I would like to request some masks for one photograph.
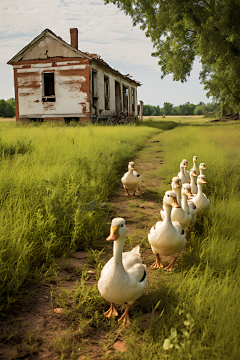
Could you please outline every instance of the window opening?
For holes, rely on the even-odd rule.
[[[104,76],[104,91],[105,105],[105,109],[109,109],[110,107],[110,101],[109,86],[109,78],[106,76]]]
[[[98,115],[98,96],[97,79],[97,71],[93,70],[92,71],[92,104],[92,114],[96,116]]]
[[[120,112],[121,110],[121,98],[120,83],[116,81],[115,82],[115,104],[116,112]]]
[[[132,112],[135,113],[135,90],[133,87],[131,91],[132,91]]]
[[[97,73],[96,71],[92,71],[92,96],[93,98],[97,98]]]
[[[43,73],[43,77],[44,89],[43,99],[41,100],[46,101],[55,102],[55,95],[54,78],[54,73]]]
[[[128,90],[129,92],[128,88],[123,85],[123,112],[128,112]]]

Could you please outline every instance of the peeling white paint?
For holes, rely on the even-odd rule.
[[[31,68],[43,68],[47,67],[52,66],[52,63],[40,63],[38,64],[31,64]]]

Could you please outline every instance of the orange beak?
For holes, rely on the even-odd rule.
[[[173,182],[174,186],[174,187],[179,188],[180,187],[178,183],[177,182]]]
[[[208,183],[203,179],[200,181],[203,183]]]
[[[109,236],[108,236],[106,240],[109,241],[116,241],[119,237],[119,225],[115,227],[111,227],[111,232]]]
[[[177,203],[177,199],[173,197],[172,200],[171,204],[173,208],[174,207],[177,208],[181,208],[181,206]]]
[[[193,197],[193,193],[192,195],[191,190],[187,189],[187,196],[189,197]]]

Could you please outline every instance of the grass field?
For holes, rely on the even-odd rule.
[[[18,299],[23,284],[48,272],[51,267],[51,260],[56,256],[62,256],[77,248],[82,249],[97,246],[97,242],[103,237],[108,209],[104,204],[111,192],[119,176],[118,172],[124,161],[126,162],[132,154],[142,147],[147,137],[157,131],[150,128],[130,127],[128,133],[124,127],[113,128],[52,126],[49,124],[41,126],[18,127],[11,123],[5,123],[0,129],[0,152],[1,160],[0,179],[0,202],[1,206],[0,219],[0,283],[2,284],[0,292],[0,312]]]
[[[171,121],[176,123],[179,125],[203,125],[210,126],[213,124],[208,122],[215,119],[217,119],[217,117],[212,116],[206,117],[202,115],[198,115],[200,116],[166,116],[165,118],[161,117],[154,116],[154,117],[149,116],[151,117],[144,116],[143,119],[143,124],[147,122],[147,123],[152,122],[165,122],[163,121],[171,122]],[[240,120],[231,120],[233,121],[221,122],[217,122],[213,125],[221,125],[225,124],[230,125],[239,124]]]
[[[197,223],[189,236],[190,241],[178,264],[175,271],[162,277],[163,269],[152,270],[152,276],[148,284],[144,295],[136,302],[131,311],[132,326],[123,331],[112,318],[109,323],[103,315],[104,304],[95,287],[85,295],[86,287],[77,287],[72,295],[65,292],[56,298],[57,304],[65,309],[67,315],[73,320],[80,304],[85,304],[85,321],[91,318],[95,325],[91,322],[92,329],[102,327],[113,340],[118,331],[122,331],[122,337],[127,345],[127,351],[121,354],[107,354],[107,347],[103,343],[103,359],[140,359],[161,360],[196,359],[239,360],[240,315],[239,310],[240,284],[239,278],[240,264],[239,256],[240,250],[240,235],[238,215],[240,209],[239,196],[240,188],[239,184],[240,162],[238,147],[240,139],[240,128],[238,124],[234,126],[213,126],[205,128],[185,127],[177,128],[154,137],[160,141],[159,146],[164,164],[157,169],[152,174],[164,179],[163,184],[156,194],[156,201],[160,200],[166,190],[170,188],[171,178],[178,173],[180,161],[184,158],[189,159],[190,166],[193,155],[198,155],[198,161],[207,163],[206,178],[207,182],[204,191],[211,201],[211,206],[209,212],[199,211]],[[149,326],[142,331],[139,323],[139,315],[152,311],[156,311],[157,317],[153,314]],[[144,262],[144,253],[149,247],[147,237],[141,238],[142,256]],[[142,157],[151,158],[151,147],[142,152]],[[95,299],[88,307],[87,298]],[[81,323],[82,313],[78,315]],[[153,224],[149,219],[149,227]],[[77,298],[81,300],[78,306]]]
[[[108,321],[102,314],[106,304],[99,294],[95,285],[86,285],[87,275],[83,270],[79,284],[72,292],[64,291],[55,294],[55,304],[64,309],[64,315],[69,323],[69,335],[56,340],[54,346],[58,349],[59,359],[78,359],[77,350],[84,345],[84,339],[101,329],[112,342],[120,332],[128,348],[124,353],[109,353],[105,342],[100,343],[104,359],[134,359],[163,360],[194,359],[239,360],[240,318],[240,282],[239,278],[240,266],[239,194],[240,157],[239,153],[240,131],[239,123],[204,126],[177,126],[175,121],[155,126],[172,130],[163,132],[142,125],[110,128],[93,126],[81,128],[42,126],[18,127],[11,125],[1,127],[1,142],[0,197],[1,211],[0,258],[2,291],[1,298],[2,312],[20,296],[22,285],[51,271],[51,262],[54,256],[61,256],[76,248],[93,247],[92,259],[99,274],[99,254],[103,246],[101,242],[108,233],[110,227],[105,225],[109,212],[109,207],[101,203],[107,203],[119,178],[121,166],[141,149],[141,157],[151,163],[153,143],[144,150],[143,146],[147,138],[154,136],[155,151],[161,152],[161,166],[149,172],[148,182],[151,175],[163,179],[161,187],[154,192],[156,202],[160,203],[165,191],[169,189],[171,180],[179,171],[180,160],[187,158],[191,168],[193,155],[198,155],[198,163],[205,162],[207,167],[205,193],[211,199],[211,206],[208,212],[199,211],[197,223],[189,236],[189,242],[174,272],[162,275],[164,269],[153,270],[144,295],[135,303],[131,310],[132,325],[124,330],[113,318]],[[153,311],[149,325],[143,331],[139,324],[139,315]],[[149,249],[146,230],[145,237],[141,237],[142,257],[144,263],[144,251]],[[97,211],[89,211],[90,206],[96,206]],[[153,219],[149,218],[149,229]]]

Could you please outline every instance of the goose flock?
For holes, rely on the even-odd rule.
[[[207,183],[203,172],[206,168],[205,163],[201,163],[198,170],[197,164],[197,156],[193,156],[193,166],[191,170],[187,172],[188,162],[184,158],[180,164],[180,171],[177,176],[173,177],[171,185],[172,190],[166,192],[163,198],[163,208],[160,212],[162,220],[152,226],[148,235],[148,240],[156,260],[151,266],[153,268],[162,268],[161,256],[173,256],[172,261],[163,270],[171,271],[174,267],[177,259],[186,244],[186,231],[196,223],[198,209],[207,210],[210,206],[210,201],[203,192],[203,185]],[[147,281],[146,265],[142,264],[139,244],[130,251],[123,253],[124,244],[127,233],[125,221],[123,218],[113,218],[111,225],[111,231],[107,241],[113,241],[113,256],[105,265],[102,270],[98,285],[99,292],[110,304],[110,309],[105,313],[105,317],[118,316],[117,310],[115,306],[116,303],[127,303],[127,307],[124,313],[119,320],[126,326],[130,325],[129,310],[136,300],[143,294]],[[142,180],[140,175],[134,169],[134,162],[129,162],[128,166],[128,170],[121,179],[125,192],[125,196],[133,196],[142,194],[140,189]],[[197,176],[197,183],[194,182]]]

